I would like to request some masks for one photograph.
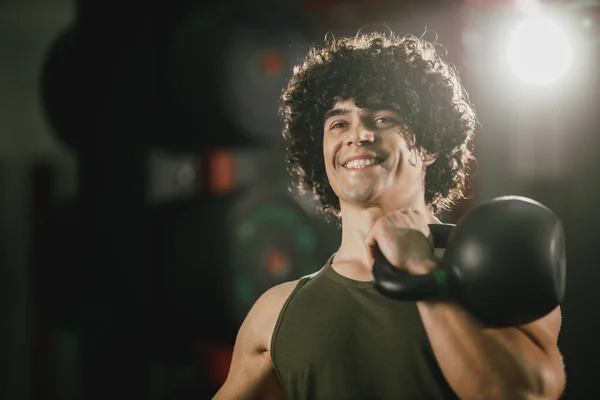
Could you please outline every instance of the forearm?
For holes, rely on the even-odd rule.
[[[450,303],[418,302],[418,308],[434,352],[441,369],[449,383],[461,399],[506,399],[555,398],[559,396],[551,386],[552,378],[545,367],[550,356],[539,343],[535,343],[523,332],[516,328],[484,329],[476,319],[457,305]]]

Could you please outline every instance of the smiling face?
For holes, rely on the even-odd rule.
[[[330,185],[339,198],[342,209],[344,203],[351,203],[356,205],[392,207],[396,204],[407,204],[423,193],[423,167],[434,161],[429,159],[424,160],[416,151],[409,150],[406,140],[407,129],[396,111],[390,106],[374,103],[363,109],[357,107],[353,100],[340,100],[325,115],[323,149],[326,171]]]

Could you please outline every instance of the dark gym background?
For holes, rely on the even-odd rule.
[[[458,68],[478,112],[481,124],[476,141],[477,169],[469,199],[444,218],[453,223],[475,202],[506,194],[523,194],[549,205],[563,220],[567,234],[568,279],[560,344],[567,368],[566,399],[598,399],[600,297],[597,293],[598,270],[596,200],[600,194],[598,93],[599,1],[456,1],[343,0],[237,1],[173,1],[156,6],[148,2],[73,0],[4,0],[0,5],[0,298],[0,399],[12,400],[123,398],[150,399],[209,399],[227,373],[232,342],[240,322],[254,300],[270,286],[318,270],[338,244],[339,232],[315,213],[312,199],[289,194],[277,110],[279,94],[294,62],[304,54],[309,43],[322,40],[328,32],[338,37],[385,26],[399,33],[436,35]],[[549,86],[531,86],[513,78],[504,60],[504,43],[511,23],[539,5],[552,7],[569,30],[574,60],[564,78]]]

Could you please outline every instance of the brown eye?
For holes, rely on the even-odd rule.
[[[385,125],[391,125],[396,124],[396,120],[390,117],[385,116],[382,116],[375,118],[373,121],[374,124],[378,126]]]
[[[337,129],[341,129],[345,127],[345,125],[346,125],[344,121],[339,121],[331,125],[330,129],[333,130]]]

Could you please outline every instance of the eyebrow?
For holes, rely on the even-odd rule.
[[[395,113],[399,113],[398,107],[390,104],[380,103],[374,103],[367,105],[366,110],[373,111],[390,111]],[[336,108],[330,110],[326,113],[324,117],[324,121],[327,121],[328,119],[333,117],[346,115],[351,112],[348,108]]]
[[[326,112],[326,113],[324,117],[324,121],[327,121],[328,119],[333,117],[346,115],[350,113],[350,110],[346,108],[335,108],[337,109],[332,109]]]

